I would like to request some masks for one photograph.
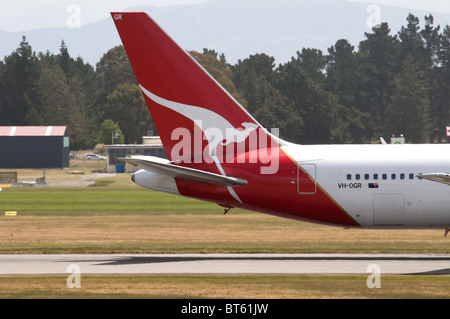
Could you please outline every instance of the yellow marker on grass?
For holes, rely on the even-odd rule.
[[[5,216],[16,216],[17,215],[17,211],[6,211],[5,214]]]

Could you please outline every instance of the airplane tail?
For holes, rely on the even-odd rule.
[[[133,156],[123,159],[141,169],[132,175],[132,180],[137,184],[147,188],[214,202],[228,209],[236,207],[296,218],[328,221],[343,215],[341,209],[315,184],[314,175],[301,167],[283,146],[290,145],[265,129],[185,51],[181,48],[144,12],[113,12],[111,14],[166,152],[169,160],[145,156]],[[322,207],[332,207],[318,216],[316,201]],[[299,185],[308,190],[307,195],[300,195]],[[298,205],[297,196],[303,196],[302,204]],[[344,217],[343,225],[352,224]],[[311,172],[316,172],[311,164]]]
[[[224,161],[259,148],[281,143],[277,136],[269,133],[214,79],[184,50],[167,35],[146,12],[113,12],[111,14],[137,79],[169,160],[177,162],[203,162],[209,158],[211,163],[217,161],[219,156]]]

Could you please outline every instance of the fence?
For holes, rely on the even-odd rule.
[[[17,183],[18,179],[17,178],[17,172],[0,172],[0,184],[5,183]]]

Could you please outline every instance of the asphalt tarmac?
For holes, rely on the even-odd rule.
[[[365,274],[369,273],[417,275],[450,275],[450,255],[422,254],[378,254],[374,255],[360,254],[160,254],[60,254],[38,255],[22,254],[0,255],[0,276],[19,275],[50,275],[77,273],[82,274],[116,274],[121,275],[144,274]]]

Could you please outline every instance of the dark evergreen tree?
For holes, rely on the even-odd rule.
[[[24,36],[18,49],[4,59],[4,62],[0,76],[0,125],[27,125],[27,120],[26,118],[29,111],[34,107],[38,107],[41,103],[41,98],[38,86],[40,74],[40,64],[36,55],[32,49]]]
[[[420,30],[420,19],[412,14],[408,14],[407,21],[408,22],[406,27],[402,26],[401,30],[397,33],[400,41],[400,61],[402,61],[409,56],[411,56],[420,68],[424,68],[425,59],[424,61],[425,52],[424,45]]]
[[[386,111],[386,136],[404,134],[410,143],[426,143],[429,139],[430,125],[428,92],[424,74],[415,62],[413,56],[408,56],[402,64],[402,71],[395,77],[392,101]]]
[[[364,78],[358,58],[357,54],[354,51],[354,47],[346,40],[343,39],[336,42],[336,44],[328,49],[329,54],[327,57],[327,78],[325,88],[337,96],[340,104],[350,107],[359,107],[363,94],[360,89],[361,84],[364,82]]]
[[[297,59],[292,58],[292,62],[296,63],[305,71],[308,76],[312,78],[315,82],[320,84],[324,82],[325,78],[324,72],[326,65],[327,61],[326,57],[321,50],[308,48],[303,48],[301,52],[297,50]]]
[[[427,79],[429,106],[430,104],[430,119],[433,123],[431,131],[430,142],[436,140],[441,141],[443,137],[442,133],[445,126],[441,118],[441,106],[439,102],[439,91],[442,84],[439,80],[440,56],[441,41],[440,26],[434,27],[434,17],[430,14],[429,16],[425,16],[425,28],[421,31],[424,47],[424,62],[423,60],[424,69]]]
[[[440,37],[440,49],[438,53],[439,60],[438,64],[439,66],[435,72],[436,76],[434,83],[435,83],[435,90],[436,94],[434,102],[433,131],[437,133],[438,142],[442,142],[446,134],[446,126],[450,124],[450,27],[448,24],[444,29]]]
[[[115,122],[116,122],[123,132],[125,143],[130,144],[142,143],[142,136],[144,136],[148,130],[156,131],[139,86],[132,84],[119,84],[115,91],[108,95],[106,103],[108,107],[107,116]]]
[[[300,143],[307,144],[317,144],[343,142],[339,138],[346,135],[336,131],[340,117],[340,112],[342,107],[338,102],[336,97],[331,93],[324,90],[319,84],[315,83],[297,63],[292,61],[278,67],[278,73],[280,77],[278,88],[282,94],[293,101],[295,110],[303,121],[304,126],[302,132]]]
[[[127,55],[122,45],[113,48],[104,54],[96,66],[97,80],[97,87],[100,94],[103,94],[103,98],[110,94],[121,84],[138,84]]]
[[[274,57],[269,56],[265,54],[254,54],[243,60],[239,60],[237,64],[231,67],[233,74],[233,81],[237,88],[241,91],[248,102],[249,106],[253,105],[257,106],[256,101],[252,101],[247,99],[247,95],[249,97],[255,94],[251,94],[253,89],[252,86],[252,82],[250,79],[255,77],[257,74],[263,77],[270,83],[275,85],[277,76],[275,72],[275,61]]]
[[[361,89],[365,92],[365,100],[360,110],[363,112],[371,114],[370,120],[367,124],[367,135],[373,138],[377,138],[384,132],[385,114],[386,109],[391,102],[391,98],[393,90],[393,82],[395,74],[400,70],[399,59],[400,44],[397,36],[390,35],[390,29],[387,23],[383,23],[378,27],[374,27],[371,33],[365,33],[367,39],[361,42],[359,46],[359,52],[364,74],[366,81]]]
[[[260,123],[268,129],[279,128],[279,133],[281,138],[294,142],[300,142],[303,122],[291,99],[281,93],[276,86],[278,74],[274,68],[275,64],[274,58],[264,54],[256,54],[242,61],[240,60],[237,65],[232,66],[234,83],[248,103],[248,110]]]

